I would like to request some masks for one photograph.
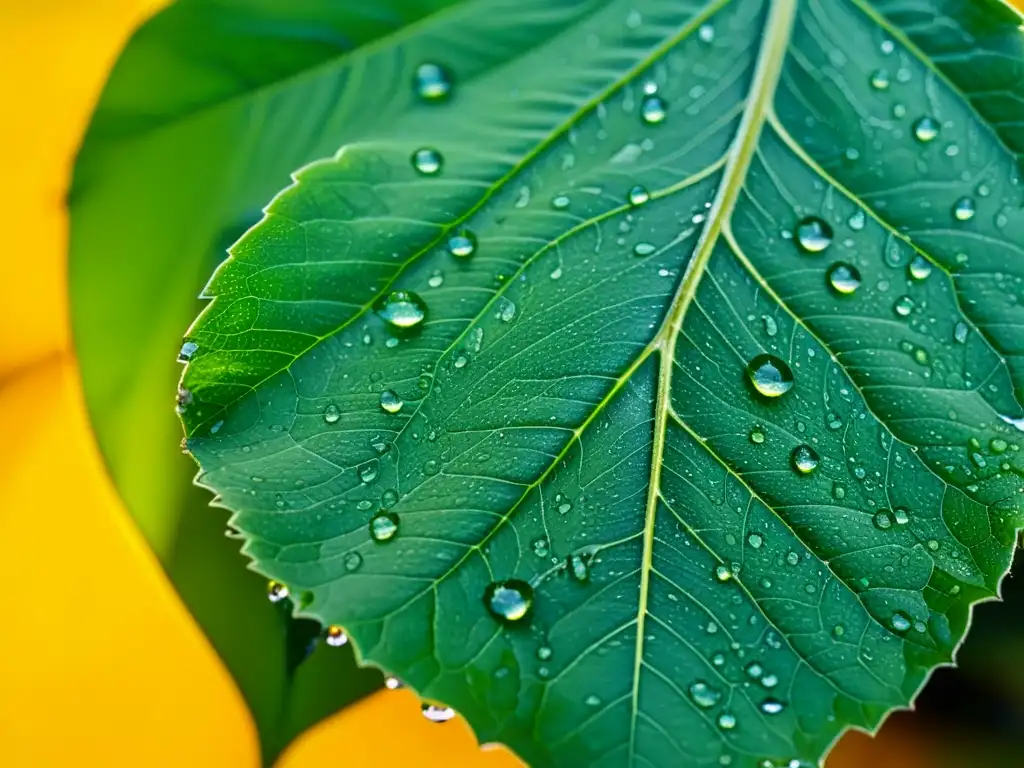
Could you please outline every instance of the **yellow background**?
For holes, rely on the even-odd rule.
[[[52,766],[256,768],[259,754],[253,725],[240,694],[135,529],[105,472],[87,420],[68,328],[66,281],[67,224],[63,200],[77,146],[108,70],[130,33],[164,0],[3,0],[0,14],[0,82],[4,116],[0,123],[0,205],[2,261],[0,284],[0,420],[6,440],[0,440],[0,590],[5,602],[0,627],[0,764],[6,768],[48,768]],[[303,768],[325,764],[506,768],[520,764],[503,750],[480,751],[462,720],[439,726],[425,721],[411,692],[382,692],[345,710],[303,735],[277,763],[282,768]],[[829,760],[829,768],[920,768],[936,764],[927,753],[927,740],[914,734],[912,713],[890,720],[876,741],[857,733],[847,737]]]

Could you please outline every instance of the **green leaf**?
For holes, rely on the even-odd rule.
[[[425,102],[297,174],[207,284],[210,303],[188,334],[184,423],[202,480],[231,511],[256,569],[312,596],[302,614],[347,627],[362,657],[466,716],[481,740],[506,742],[532,765],[760,766],[816,764],[846,728],[875,729],[888,712],[908,705],[936,665],[951,663],[977,601],[996,597],[1021,528],[1024,425],[1024,220],[1018,154],[1024,92],[1024,49],[1019,17],[1001,2],[775,0],[550,2],[469,3],[450,39],[410,38],[392,70],[402,84],[429,62],[452,74],[449,98]],[[515,51],[479,75],[479,56]]]
[[[195,465],[177,449],[181,425],[169,406],[168,393],[181,373],[176,358],[182,331],[201,308],[196,295],[228,245],[260,218],[259,206],[287,182],[291,170],[373,130],[375,118],[361,108],[378,96],[377,82],[366,73],[382,71],[375,62],[388,60],[413,28],[426,32],[456,10],[451,0],[376,0],[371,4],[336,3],[323,0],[181,0],[138,30],[114,68],[78,157],[70,200],[71,224],[70,275],[73,327],[87,404],[110,472],[126,505],[183,598],[232,673],[253,712],[267,763],[297,734],[321,718],[379,686],[379,674],[356,669],[350,650],[319,646],[305,659],[311,633],[319,632],[310,622],[296,622],[266,599],[266,580],[244,570],[238,542],[224,536],[224,517],[208,510],[208,494],[190,485]]]

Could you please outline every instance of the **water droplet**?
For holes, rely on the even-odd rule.
[[[696,681],[689,688],[689,694],[694,703],[703,708],[709,708],[715,706],[721,698],[721,693],[702,681]]]
[[[931,263],[923,255],[917,255],[910,262],[908,270],[912,279],[920,281],[924,280],[930,276],[933,268]]]
[[[331,403],[326,406],[323,415],[324,421],[328,424],[334,424],[338,422],[340,418],[340,412],[338,408],[335,404]]]
[[[1008,449],[1009,445],[1006,441],[1000,438],[992,438],[989,443],[990,450],[995,454],[1002,454]]]
[[[974,217],[975,213],[975,204],[972,198],[966,197],[961,197],[954,205],[952,210],[955,219],[962,222],[968,221]]]
[[[769,698],[763,701],[760,706],[761,711],[769,715],[775,715],[781,713],[784,709],[784,705],[776,699]]]
[[[833,231],[830,225],[818,217],[807,217],[797,224],[795,235],[795,239],[798,246],[804,253],[813,254],[823,252],[832,243]]]
[[[794,467],[800,474],[809,474],[813,472],[817,469],[819,462],[819,457],[816,451],[808,445],[799,445],[793,451],[791,455],[791,460]]]
[[[346,571],[351,572],[355,572],[361,567],[363,560],[362,556],[357,552],[352,551],[345,555],[343,562]]]
[[[748,363],[747,370],[748,377],[758,393],[765,397],[774,398],[782,396],[792,388],[794,381],[793,373],[788,364],[779,358],[768,354],[761,354],[756,356]]]
[[[412,328],[420,324],[425,318],[427,307],[425,302],[414,291],[396,290],[379,300],[375,306],[376,313],[387,323],[394,328],[403,330]]]
[[[723,583],[729,581],[733,575],[729,567],[723,564],[716,566],[715,575],[718,581]]]
[[[889,88],[890,84],[890,72],[886,69],[882,68],[875,71],[871,76],[870,83],[873,88],[877,90],[884,90]]]
[[[761,684],[766,688],[770,689],[775,687],[778,683],[778,678],[775,674],[770,674],[764,676],[761,680]]]
[[[357,467],[357,473],[360,479],[363,483],[371,483],[377,478],[379,470],[378,460],[374,459]]]
[[[431,722],[440,723],[446,722],[454,718],[456,713],[452,708],[434,705],[435,704],[423,703],[421,709],[422,715]]]
[[[763,431],[758,428],[754,428],[749,434],[749,439],[751,443],[756,444],[763,444],[765,440],[765,435]]]
[[[895,49],[895,45],[893,41],[889,39],[884,39],[880,45],[881,52],[887,55],[892,53]]]
[[[863,230],[866,224],[866,215],[864,210],[858,210],[849,217],[847,223],[851,230],[858,231]]]
[[[551,201],[551,206],[557,210],[563,210],[569,207],[571,201],[569,197],[563,194],[555,196]]]
[[[404,401],[392,390],[386,390],[381,393],[379,402],[382,410],[390,414],[395,414],[400,412],[404,405]]]
[[[756,533],[751,533],[748,537],[748,544],[754,549],[758,549],[762,546],[763,542],[763,538],[760,534]]]
[[[717,722],[719,727],[724,730],[731,730],[736,727],[737,722],[735,716],[730,713],[722,713],[718,718]]]
[[[389,676],[385,678],[384,685],[389,690],[397,690],[403,687],[403,685],[399,679],[393,676]]]
[[[388,541],[394,537],[398,530],[399,524],[399,516],[395,513],[382,510],[372,518],[369,524],[369,528],[370,534],[373,540],[379,542],[384,542]]]
[[[914,301],[909,296],[905,295],[898,298],[894,304],[893,308],[896,315],[900,317],[908,317],[911,313],[915,305]]]
[[[843,637],[846,631],[844,625],[840,624],[836,624],[833,628],[832,633],[834,637],[839,638]]]
[[[633,206],[639,206],[649,201],[650,195],[647,189],[641,185],[636,185],[629,190],[628,197],[629,203]]]
[[[835,264],[829,269],[828,276],[829,283],[833,290],[840,294],[847,295],[853,294],[861,284],[861,276],[857,268],[849,264],[840,262]]]
[[[178,354],[177,360],[184,363],[190,361],[198,349],[198,344],[191,341],[186,341],[182,346]]]
[[[328,629],[326,635],[326,643],[333,647],[340,647],[346,645],[348,642],[348,636],[340,626],[332,625]]]
[[[789,565],[794,566],[798,564],[800,559],[799,554],[795,551],[790,551],[787,555],[786,560]]]
[[[712,24],[701,24],[698,30],[698,38],[705,43],[710,43],[714,41],[715,37],[715,30]]]
[[[652,244],[644,242],[640,242],[635,245],[633,249],[634,255],[638,257],[645,257],[655,253],[657,247]]]
[[[644,98],[641,107],[641,116],[643,121],[648,124],[657,124],[663,122],[666,116],[666,104],[659,96],[651,95]]]
[[[750,662],[745,668],[745,672],[747,676],[754,680],[760,679],[764,673],[764,668],[759,662]]]
[[[493,617],[504,623],[512,624],[524,620],[529,614],[532,606],[533,596],[533,589],[527,582],[516,579],[511,579],[506,581],[494,582],[486,587],[483,597],[485,605]]]
[[[585,698],[584,703],[588,706],[593,707],[598,707],[601,703],[601,699],[597,695],[591,694]]]
[[[913,124],[912,128],[915,138],[922,143],[930,142],[938,136],[939,130],[939,124],[932,117],[926,116],[919,119]]]
[[[285,599],[289,596],[289,588],[283,583],[271,580],[267,585],[267,594],[268,598],[271,603],[278,603]]]
[[[418,66],[415,73],[415,90],[420,98],[427,101],[437,101],[442,100],[449,96],[452,85],[451,77],[443,67],[435,63],[426,62]]]
[[[909,630],[911,626],[911,621],[909,617],[903,613],[896,611],[891,618],[891,624],[894,630],[898,632],[905,632]]]
[[[574,554],[569,556],[568,561],[568,571],[572,578],[579,582],[586,582],[589,578],[589,567],[586,558],[580,554]]]
[[[879,510],[874,516],[873,521],[876,527],[882,530],[885,530],[891,528],[893,523],[890,513],[886,510]]]
[[[547,661],[552,657],[553,653],[552,649],[548,646],[540,646],[536,652],[536,656],[538,660],[543,661]]]
[[[474,234],[467,230],[462,230],[454,234],[448,239],[447,246],[449,253],[456,257],[463,259],[468,258],[475,253],[477,246],[477,240]]]

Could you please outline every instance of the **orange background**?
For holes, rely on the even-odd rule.
[[[0,578],[6,603],[0,626],[0,764],[10,768],[47,768],[51,766],[256,767],[260,759],[254,728],[241,696],[135,529],[105,471],[87,419],[68,327],[66,288],[67,223],[63,200],[78,143],[109,69],[132,30],[165,0],[13,0],[0,9],[0,67],[5,117],[0,123],[0,164],[6,175],[0,190],[4,252],[0,299],[0,420],[7,438],[0,443]],[[411,692],[381,692],[325,721],[294,743],[277,764],[283,768],[302,768],[327,764],[510,767],[520,765],[507,751],[480,752],[467,726],[461,720],[440,726],[425,721]],[[828,767],[918,768],[935,765],[910,727],[913,715],[897,716],[875,741],[857,733],[845,738]]]

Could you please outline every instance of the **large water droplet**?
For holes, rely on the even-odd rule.
[[[435,63],[427,62],[418,66],[415,73],[415,90],[419,97],[427,101],[438,101],[446,98],[450,93],[452,86],[452,80],[448,72],[442,66]]]
[[[504,623],[514,624],[523,620],[529,615],[532,606],[533,596],[533,589],[527,582],[515,579],[490,583],[484,591],[483,600],[488,610],[495,618]]]
[[[271,603],[278,603],[289,597],[289,588],[283,583],[271,580],[267,585],[267,594],[268,598]]]
[[[853,294],[861,284],[861,277],[857,268],[849,264],[840,262],[835,264],[829,269],[828,276],[829,284],[833,290],[840,294],[847,295]]]
[[[909,630],[911,626],[911,620],[907,615],[898,611],[893,614],[891,620],[891,624],[894,630],[898,632],[905,632]]]
[[[426,316],[427,304],[413,291],[397,290],[379,300],[375,306],[375,311],[386,323],[395,328],[403,330],[412,328],[420,324]]]
[[[639,206],[649,201],[650,195],[647,189],[641,185],[636,185],[629,190],[628,197],[629,203],[633,206]]]
[[[689,694],[694,703],[703,708],[709,708],[715,706],[721,698],[721,693],[702,681],[696,681],[689,688]]]
[[[973,199],[968,197],[961,197],[954,205],[952,210],[955,219],[962,222],[968,221],[974,217],[975,213],[975,204]]]
[[[816,451],[808,445],[799,445],[793,451],[791,455],[791,460],[795,469],[802,474],[809,474],[813,472],[817,469],[819,462],[819,457]]]
[[[892,527],[893,522],[890,513],[886,510],[879,510],[874,516],[873,521],[876,527],[882,530],[886,530]]]
[[[957,322],[954,328],[954,340],[961,344],[966,343],[969,335],[969,326],[963,322]]]
[[[763,396],[773,398],[780,397],[792,388],[794,381],[793,373],[788,364],[779,358],[768,354],[756,355],[747,365],[747,374],[756,391]]]
[[[817,217],[807,217],[798,223],[795,233],[795,240],[799,248],[805,253],[812,254],[823,252],[831,244],[833,237],[833,230],[827,222]]]
[[[404,405],[404,401],[392,390],[385,390],[380,394],[380,403],[381,409],[390,414],[395,414],[400,412]]]
[[[328,629],[326,635],[326,643],[333,647],[340,647],[346,645],[348,642],[348,636],[340,626],[332,625]]]
[[[641,116],[644,122],[648,124],[657,124],[663,122],[666,116],[666,104],[661,98],[655,95],[649,95],[643,99],[641,106]]]
[[[633,249],[634,256],[645,257],[655,253],[657,247],[651,243],[641,242],[635,245]]]
[[[909,265],[908,270],[911,278],[915,280],[921,281],[930,276],[933,268],[931,263],[923,256],[919,254],[912,259]]]
[[[431,148],[422,148],[415,151],[411,159],[414,169],[421,174],[426,175],[435,175],[442,169],[443,159],[438,151]]]
[[[452,708],[435,705],[434,704],[424,703],[421,708],[422,715],[431,722],[440,723],[446,722],[454,718],[456,713]]]
[[[912,128],[915,138],[922,143],[926,143],[932,141],[938,136],[939,130],[939,123],[928,115],[919,119],[913,124]]]
[[[340,412],[338,408],[335,404],[331,403],[326,406],[323,416],[324,420],[327,424],[334,424],[338,422],[340,418]]]
[[[459,258],[467,258],[473,255],[477,246],[477,241],[475,235],[471,232],[467,230],[463,230],[449,237],[447,246],[450,253]]]
[[[386,542],[393,538],[398,531],[399,523],[399,516],[395,513],[382,510],[372,518],[369,524],[369,528],[370,534],[373,540],[379,542]]]
[[[748,535],[748,544],[754,549],[758,549],[762,546],[763,542],[763,536],[760,534],[755,532]]]

